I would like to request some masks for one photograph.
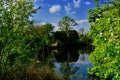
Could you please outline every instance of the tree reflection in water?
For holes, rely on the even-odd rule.
[[[78,76],[79,70],[83,69],[81,68],[82,66],[85,70],[86,67],[85,73],[87,73],[87,67],[91,67],[92,64],[89,62],[88,57],[89,54],[85,55],[87,54],[83,54],[87,52],[86,50],[88,49],[85,50],[84,48],[84,51],[77,48],[70,48],[68,49],[64,48],[60,48],[58,49],[57,49],[56,53],[54,53],[55,58],[55,62],[59,64],[60,66],[58,70],[56,71],[59,72],[60,70],[60,73],[65,80],[72,80],[70,79],[74,80],[78,80],[78,78],[81,79],[82,78],[80,74]],[[78,65],[80,64],[87,64],[87,66],[83,67],[85,66]],[[56,67],[58,67],[57,65]]]
[[[67,80],[68,80],[75,76],[76,73],[78,69],[77,67],[72,67],[74,64],[71,62],[76,62],[77,61],[79,57],[79,53],[77,49],[58,49],[58,53],[55,54],[55,58],[58,63],[62,63],[59,65],[61,66],[59,70],[60,70],[61,74],[62,74],[64,79]]]

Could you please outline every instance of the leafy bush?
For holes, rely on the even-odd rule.
[[[120,8],[116,5],[120,5],[119,1],[115,2],[111,5],[107,5],[107,9],[106,11],[106,6],[105,6],[101,8],[100,7],[95,10],[99,9],[97,10],[103,10],[101,14],[97,13],[100,15],[102,15],[102,17],[98,18],[96,21],[91,23],[90,33],[89,31],[88,35],[92,37],[94,41],[93,40],[93,44],[95,47],[95,51],[90,55],[90,59],[94,66],[93,68],[89,70],[89,73],[92,75],[98,76],[100,78],[116,80],[119,80],[120,78],[120,57],[119,59],[120,55],[120,34],[119,36],[120,32]]]

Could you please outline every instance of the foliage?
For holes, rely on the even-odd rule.
[[[32,65],[34,64],[30,65],[25,65],[13,66],[6,71],[3,75],[4,76],[0,77],[0,80],[4,80],[2,79],[7,80],[49,80],[47,79],[52,80],[63,80],[63,79],[59,77],[53,69],[52,70],[49,64],[45,65],[40,65],[36,64]]]
[[[47,45],[49,44],[50,45],[51,44],[53,40],[52,41],[53,37],[53,30],[54,26],[52,24],[48,23],[47,23],[43,25],[41,25],[41,26],[36,28],[36,31],[37,29],[39,33],[43,35],[39,35],[43,38],[43,42],[44,40]]]
[[[64,16],[61,18],[63,19],[58,22],[59,28],[61,31],[65,31],[67,33],[67,37],[69,35],[68,32],[70,30],[72,30],[71,26],[76,26],[77,24],[74,19],[73,19],[68,16]]]
[[[80,52],[83,53],[88,53],[88,54],[94,51],[94,46],[92,44],[93,41],[91,37],[89,37],[85,34],[81,34],[79,37],[79,44]]]
[[[4,69],[5,71],[8,66],[9,68],[9,65],[13,65],[13,63],[19,61],[18,64],[19,62],[22,63],[29,63],[31,57],[35,57],[33,55],[34,50],[35,52],[35,47],[34,49],[30,46],[33,41],[32,38],[34,37],[31,35],[27,35],[26,32],[27,32],[29,28],[28,28],[31,24],[30,25],[30,21],[28,21],[28,17],[32,15],[32,14],[37,10],[33,8],[33,6],[32,2],[15,0],[3,0],[5,1],[1,1],[0,6],[0,25],[1,23],[0,28],[0,50],[1,48],[0,53],[0,72],[3,73],[4,73]]]
[[[89,15],[91,19],[98,18],[95,16],[97,15],[101,15],[102,16],[97,19],[91,22],[90,32],[88,32],[88,35],[93,38],[94,42],[93,40],[93,44],[95,47],[95,51],[90,55],[90,59],[94,66],[92,69],[90,69],[89,73],[93,75],[98,76],[100,78],[116,80],[120,79],[120,57],[119,59],[120,55],[120,34],[119,36],[120,32],[120,8],[117,6],[120,5],[120,4],[119,0],[115,0],[118,2],[115,2],[111,5],[105,5],[104,7],[100,7],[93,10],[93,13],[97,14],[95,15],[94,16],[91,12]],[[101,13],[97,12],[99,11],[103,13]]]
[[[37,39],[36,43],[37,42],[39,42],[37,43],[42,45],[39,45],[39,47],[40,48],[37,54],[37,55],[38,60],[42,61],[40,60],[44,61],[46,58],[47,60],[47,58],[50,54],[50,48],[53,42],[54,42],[53,31],[54,26],[49,23],[46,23],[46,24],[34,27],[33,33],[35,33],[35,36],[38,36]],[[35,44],[35,42],[33,43]]]
[[[76,77],[76,73],[79,68],[77,67],[73,67],[74,64],[72,62],[71,65],[68,61],[63,63],[62,62],[60,69],[61,72],[63,76],[64,80],[69,80]]]
[[[63,45],[65,48],[70,47],[68,48],[75,46],[73,47],[78,47],[78,43],[79,37],[77,31],[73,30],[68,30],[67,33],[64,31],[56,31],[54,34],[54,36],[55,40],[59,41],[60,44],[57,45]],[[69,36],[67,36],[68,33]],[[71,45],[72,45],[72,46],[71,47]]]
[[[42,41],[44,41],[46,45],[49,45],[51,40],[51,35],[53,28],[54,27],[50,24],[42,25],[42,27],[41,28],[37,30],[37,29],[33,27],[32,23],[28,18],[33,15],[32,14],[36,12],[37,9],[39,9],[39,8],[35,9],[32,2],[25,0],[19,1],[21,0],[0,0],[1,1],[0,4],[0,80],[25,80],[23,79],[31,80],[35,80],[33,79],[40,80],[46,80],[46,78],[53,80],[60,80],[60,78],[54,72],[54,71],[44,69],[43,65],[36,67],[36,66],[41,64],[36,64],[37,58],[36,60],[37,54],[41,49],[43,49],[44,42]],[[41,76],[45,75],[44,76],[44,77]],[[48,68],[50,69],[49,66]],[[42,53],[41,51],[40,53]],[[44,71],[44,75],[43,73]],[[55,75],[57,76],[54,76]]]
[[[29,21],[29,17],[39,9],[39,6],[36,10],[35,7],[34,9],[33,2],[22,0],[23,1],[17,0],[0,0],[1,1],[0,6],[0,79],[3,80],[23,80],[35,80],[33,79],[40,80],[44,80],[48,79],[53,80],[61,80],[51,67],[52,66],[46,65],[42,64],[44,63],[39,64],[41,59],[45,58],[46,59],[49,54],[50,47],[56,38],[55,38],[53,34],[53,28],[55,27],[48,23],[35,27],[33,26],[32,21]],[[65,15],[59,23],[60,29],[64,31],[59,34],[56,36],[61,38],[58,39],[58,40],[65,45],[70,46],[76,46],[78,42],[78,35],[76,31],[74,30],[70,30],[71,28],[69,27],[77,25],[75,21],[69,17]],[[79,57],[77,53],[75,57]],[[69,48],[70,47],[65,48],[68,50]],[[72,52],[71,55],[73,55]],[[67,56],[69,56],[68,53]],[[71,60],[73,58],[72,56]],[[73,59],[76,60],[76,58]],[[64,36],[62,37],[59,36]]]
[[[69,27],[73,26],[77,25],[77,24],[74,19],[73,19],[68,16],[64,16],[63,15],[62,20],[60,20],[58,24],[60,28],[60,30],[65,31],[72,29]]]

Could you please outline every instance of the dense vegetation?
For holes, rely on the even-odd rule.
[[[120,34],[119,36],[120,32],[120,0],[110,0],[113,2],[108,2],[105,4],[101,6],[99,5],[100,1],[98,0],[96,0],[96,2],[97,4],[95,9],[90,9],[89,12],[89,21],[91,25],[90,30],[91,31],[87,34],[94,40],[93,42],[93,46],[94,44],[95,48],[94,52],[90,55],[90,59],[94,66],[89,72],[91,75],[96,76],[99,78],[104,79],[115,80],[119,80],[120,78]]]
[[[77,25],[77,24],[74,19],[73,19],[68,16],[63,16],[63,17],[58,23],[59,27],[59,31],[54,31],[54,27],[51,23],[47,23],[43,25],[35,26],[33,25],[34,21],[30,21],[29,18],[41,7],[39,7],[35,9],[33,3],[33,2],[22,0],[24,1],[14,0],[0,0],[0,55],[0,80],[68,80],[72,78],[75,73],[73,72],[77,70],[78,69],[73,69],[73,71],[69,71],[71,70],[69,62],[75,61],[78,59],[79,55],[78,50],[81,49],[80,52],[83,53],[83,52],[88,53],[92,52],[92,54],[90,54],[90,59],[94,66],[92,69],[89,69],[89,74],[95,76],[99,79],[118,80],[120,79],[120,34],[120,9],[119,4],[120,6],[120,1],[118,0],[109,0],[112,2],[107,2],[106,4],[102,4],[99,0],[94,0],[96,3],[96,7],[95,9],[91,9],[90,8],[89,13],[90,31],[86,34],[85,35],[82,28],[80,32],[76,32],[78,31],[72,29],[72,27]],[[61,69],[64,75],[63,77],[58,76],[54,69],[54,62],[55,58],[57,62],[63,62]]]
[[[51,55],[51,50],[57,48],[61,50],[61,48],[66,50],[70,49],[68,47],[72,45],[72,46],[76,47],[76,49],[80,46],[84,45],[85,44],[83,41],[83,40],[87,40],[87,36],[86,38],[83,34],[80,35],[79,36],[77,31],[71,29],[70,27],[73,26],[77,25],[75,21],[69,17],[68,16],[64,16],[60,22],[58,23],[61,31],[58,31],[54,32],[53,30],[54,26],[49,23],[42,25],[33,27],[33,21],[29,21],[29,17],[33,15],[40,7],[39,7],[35,9],[33,5],[33,2],[22,0],[24,1],[14,0],[1,0],[0,5],[0,80],[49,80],[63,80],[67,78],[62,78],[56,74],[56,73],[53,68],[53,61],[52,56],[54,56],[52,53]],[[77,58],[73,59],[75,58],[73,56],[71,57],[75,62],[77,59]],[[71,54],[67,54],[67,58],[68,60],[68,55],[74,55],[74,54],[70,53]],[[66,55],[65,53],[62,53],[62,55]],[[79,55],[80,54],[75,54],[78,57]],[[55,55],[55,57],[57,57],[57,55]],[[59,62],[59,58],[57,58],[58,60]],[[92,45],[90,44],[89,44],[90,46]],[[69,78],[69,77],[70,76],[66,77]]]
[[[58,80],[60,79],[57,75],[50,67],[49,63],[45,65],[43,63],[42,67],[41,64],[36,64],[39,62],[38,59],[38,54],[43,53],[44,53],[43,48],[44,45],[49,45],[50,43],[51,38],[48,38],[52,36],[50,34],[53,28],[54,27],[50,24],[47,24],[43,26],[42,25],[39,29],[34,28],[31,21],[28,20],[29,17],[32,16],[33,12],[34,14],[38,8],[36,9],[34,9],[33,2],[32,2],[25,0],[21,1],[17,0],[1,0],[0,3],[0,80],[45,80],[49,79],[53,80]]]

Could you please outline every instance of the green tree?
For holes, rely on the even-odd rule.
[[[36,33],[37,31],[37,35],[38,33],[40,37],[41,36],[43,40],[43,42],[44,40],[47,45],[51,42],[53,41],[50,39],[54,39],[52,38],[53,34],[53,30],[54,26],[52,24],[48,23],[46,23],[46,24],[34,27],[35,31]],[[50,41],[49,42],[49,40],[50,40]]]
[[[36,9],[34,8],[32,0],[0,0],[0,80],[44,80],[48,79],[53,80],[57,80],[61,79],[56,75],[57,74],[52,72],[49,67],[39,66],[42,64],[38,64],[36,61],[36,54],[41,48],[42,50],[42,41],[44,40],[42,37],[43,35],[47,35],[46,31],[48,30],[48,32],[52,30],[52,28],[50,24],[47,24],[46,29],[42,29],[40,30],[45,30],[41,33],[37,32],[33,26],[32,21],[29,21],[29,17],[32,16],[33,12],[34,14],[38,8]],[[44,34],[42,33],[44,32]]]
[[[40,39],[42,40],[38,42],[42,44],[41,45],[40,53],[38,53],[38,59],[41,60],[40,58],[42,58],[42,59],[46,57],[49,55],[50,55],[50,49],[49,49],[52,44],[54,41],[53,34],[53,30],[54,26],[52,24],[48,23],[46,23],[46,24],[34,27],[35,31],[34,29],[35,32],[33,32],[37,34],[35,35],[38,35],[38,39]],[[46,59],[44,59],[44,60],[45,60]]]
[[[61,31],[65,31],[67,34],[68,37],[68,30],[71,30],[71,26],[76,26],[77,24],[74,19],[73,19],[68,16],[65,16],[61,18],[63,19],[58,22],[59,28]]]
[[[34,9],[33,2],[32,2],[25,0],[19,1],[21,0],[0,0],[0,72],[1,74],[5,72],[9,67],[9,65],[13,65],[14,64],[18,65],[20,63],[29,63],[30,59],[31,61],[30,57],[33,57],[33,51],[34,53],[36,51],[35,47],[33,47],[29,46],[33,43],[33,40],[32,40],[34,36],[30,34],[29,35],[25,34],[30,30],[30,27],[32,27],[31,23],[28,19],[32,14],[36,12],[37,9]]]
[[[90,55],[90,59],[94,66],[89,72],[90,74],[98,76],[100,78],[116,80],[119,80],[120,78],[120,71],[119,73],[120,67],[119,63],[120,61],[120,34],[119,36],[120,32],[120,7],[118,7],[120,4],[119,0],[114,1],[111,5],[108,5],[108,4],[102,7],[97,8],[92,12],[95,13],[97,14],[95,15],[102,15],[102,17],[100,17],[97,19],[91,22],[90,31],[89,33],[88,31],[88,35],[93,38],[94,42],[93,40],[93,46],[94,44],[95,48],[94,52]],[[92,19],[96,18],[96,16],[90,13],[89,16],[90,16],[89,19],[91,16],[94,17],[90,19]],[[100,10],[101,13],[97,12]],[[96,10],[97,9],[99,10]]]

